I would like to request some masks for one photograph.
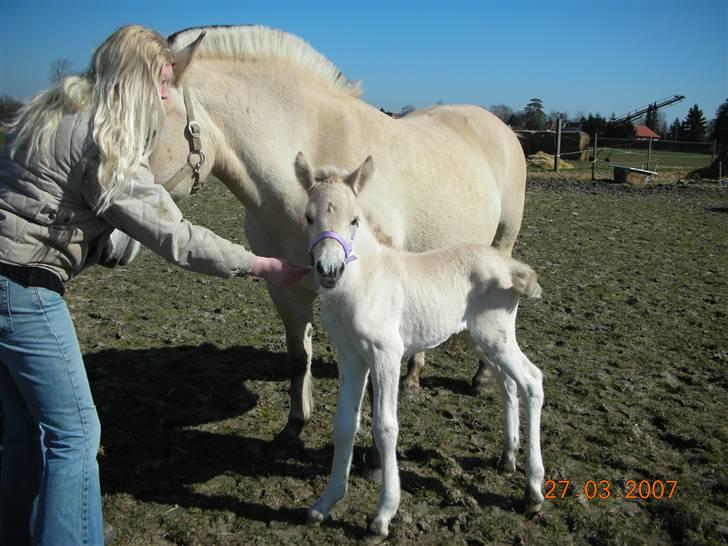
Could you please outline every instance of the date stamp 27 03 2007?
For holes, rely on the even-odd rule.
[[[626,480],[622,486],[605,479],[595,480],[586,480],[583,484],[564,479],[554,480],[549,479],[544,482],[544,498],[554,500],[564,499],[572,496],[577,498],[583,496],[588,500],[605,500],[611,498],[620,498],[638,500],[653,500],[672,499],[677,490],[677,480]]]

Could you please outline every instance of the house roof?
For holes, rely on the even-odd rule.
[[[645,125],[634,125],[634,134],[636,138],[649,138],[658,139],[661,137],[651,129]]]

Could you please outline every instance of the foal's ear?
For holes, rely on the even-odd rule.
[[[348,184],[356,195],[360,193],[373,174],[375,168],[372,156],[368,156],[361,166],[345,178],[345,183]]]
[[[307,193],[310,193],[314,186],[314,179],[310,168],[302,152],[299,151],[296,157],[294,165],[296,176],[298,180]]]
[[[181,81],[186,70],[195,57],[199,49],[201,42],[206,34],[204,30],[195,40],[183,49],[175,54],[174,66],[175,80],[176,86]]]

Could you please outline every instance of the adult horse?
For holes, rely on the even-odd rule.
[[[258,254],[283,257],[295,263],[307,264],[304,208],[308,197],[291,170],[291,159],[300,150],[317,165],[333,164],[354,169],[368,154],[377,157],[378,175],[360,204],[377,227],[382,242],[416,252],[462,242],[488,243],[510,254],[520,228],[524,202],[526,169],[522,148],[513,132],[485,109],[471,105],[439,106],[414,112],[396,121],[360,99],[360,86],[347,80],[331,62],[301,39],[282,31],[256,26],[191,28],[169,36],[170,47],[177,57],[177,82],[167,101],[167,120],[150,164],[159,181],[172,179],[168,189],[178,197],[191,192],[194,177],[203,180],[210,172],[221,180],[246,208],[245,229],[252,250]],[[311,279],[295,289],[267,287],[285,327],[291,382],[288,424],[278,437],[297,440],[311,415],[313,404],[311,378],[313,304],[316,296]],[[424,360],[421,354],[410,361],[405,387],[415,387]],[[475,383],[483,370],[482,362]]]

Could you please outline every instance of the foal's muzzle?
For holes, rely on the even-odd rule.
[[[321,261],[317,261],[315,265],[318,280],[320,285],[325,288],[334,288],[342,277],[345,269],[345,263],[342,263],[337,266],[334,266],[326,268],[322,265]]]

